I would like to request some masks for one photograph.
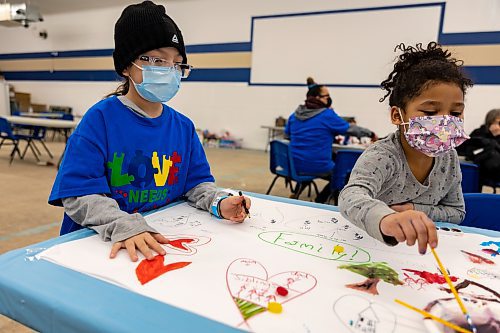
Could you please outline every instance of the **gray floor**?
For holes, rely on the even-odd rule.
[[[9,154],[12,146],[3,146],[0,150],[0,178],[1,190],[0,213],[0,254],[18,248],[52,238],[57,236],[63,209],[47,205],[47,199],[57,171],[55,166],[51,165],[46,166],[38,165],[32,154],[28,152],[25,160],[14,159],[13,164],[9,166]],[[265,193],[273,178],[269,170],[269,163],[268,154],[262,151],[219,149],[206,149],[207,154],[213,173],[219,186],[260,193]],[[24,333],[33,331],[5,317],[0,316],[0,333]],[[270,194],[274,195],[288,197],[290,193],[285,187],[283,180],[278,180]],[[53,162],[56,163],[64,147],[64,142],[49,142],[48,146],[55,156]],[[311,200],[306,193],[300,198],[304,200]],[[319,180],[318,184],[321,189],[325,182]],[[47,160],[48,156],[43,154],[43,159]],[[24,149],[25,142],[20,147]]]

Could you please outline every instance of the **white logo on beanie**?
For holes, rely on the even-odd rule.
[[[172,42],[179,43],[178,40],[177,36],[174,34],[172,38]]]

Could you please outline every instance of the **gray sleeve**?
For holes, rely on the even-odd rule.
[[[375,199],[376,195],[380,192],[385,181],[391,177],[392,170],[385,165],[386,161],[379,161],[380,151],[374,150],[367,150],[358,160],[351,174],[349,181],[340,194],[339,199],[339,206],[341,214],[350,221],[376,239],[389,245],[396,245],[392,238],[384,238],[380,230],[380,221],[386,216],[396,212],[382,201]]]
[[[110,241],[115,242],[122,241],[138,234],[145,232],[157,233],[157,231],[149,226],[141,214],[137,213],[132,214],[122,211],[115,200],[104,195],[98,194],[94,194],[84,196],[63,198],[62,201],[65,212],[73,221],[85,227],[88,227],[96,231],[104,241]]]
[[[465,205],[461,185],[461,173],[458,172],[456,176],[457,178],[447,194],[437,205],[430,205],[418,203],[414,203],[415,210],[423,212],[431,219],[435,221],[455,223],[461,223],[465,217]],[[460,170],[458,166],[456,169]]]
[[[219,191],[215,183],[211,182],[205,182],[197,185],[187,192],[185,196],[187,197],[188,204],[199,209],[205,210],[211,212],[211,206],[214,201],[217,197],[222,196],[229,195],[229,193],[223,191]]]

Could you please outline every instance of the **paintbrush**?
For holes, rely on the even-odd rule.
[[[467,322],[472,330],[473,333],[477,333],[477,329],[475,325],[473,324],[472,319],[464,305],[455,288],[451,280],[450,279],[446,269],[445,269],[438,256],[434,248],[431,247],[431,251],[435,258],[444,277],[459,306],[462,312],[465,316]]]
[[[459,326],[440,318],[429,313],[423,310],[419,309],[400,300],[396,299],[395,298],[395,302],[406,307],[419,313],[423,315],[424,317],[432,319],[458,332],[463,333],[472,333],[472,332]]]

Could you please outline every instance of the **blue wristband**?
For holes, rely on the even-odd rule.
[[[216,217],[220,219],[222,219],[223,218],[220,212],[219,205],[220,207],[220,202],[224,199],[230,197],[226,195],[227,196],[222,196],[218,197],[212,202],[211,209],[211,213]]]

